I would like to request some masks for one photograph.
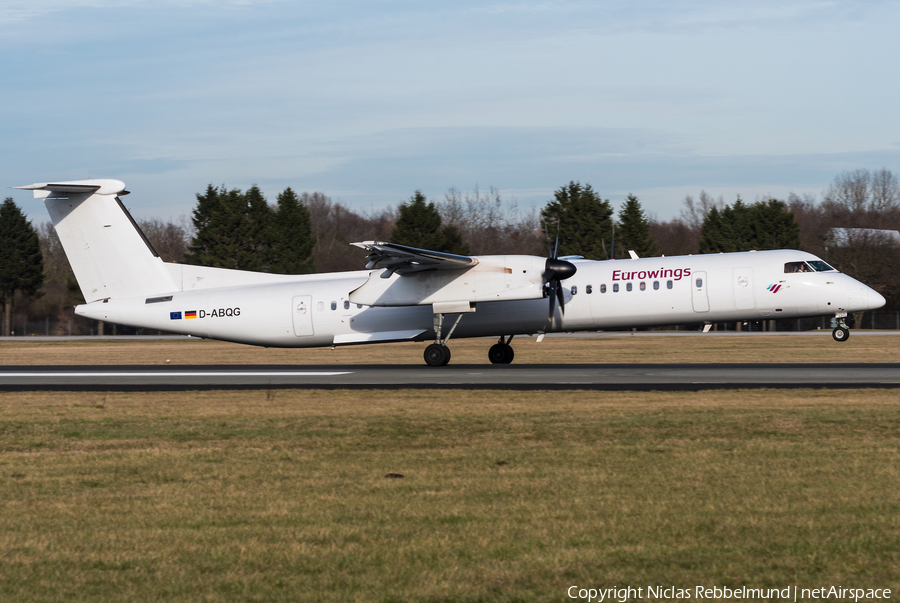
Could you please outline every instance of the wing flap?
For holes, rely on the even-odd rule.
[[[395,272],[401,276],[418,272],[430,270],[458,270],[470,268],[478,265],[479,260],[473,257],[421,249],[380,241],[352,242],[352,245],[369,251],[367,269],[384,268],[386,272],[382,274],[382,278],[388,278]]]

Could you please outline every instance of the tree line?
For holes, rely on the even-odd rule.
[[[629,257],[630,249],[642,257],[788,248],[807,250],[875,288],[888,299],[888,308],[900,308],[900,275],[896,274],[900,251],[896,241],[875,231],[900,228],[900,183],[890,170],[855,170],[837,175],[821,197],[792,195],[782,200],[766,198],[749,203],[738,197],[729,204],[702,191],[697,198],[686,196],[679,216],[664,222],[647,215],[636,196],[629,194],[617,210],[587,183],[572,182],[560,187],[541,210],[521,211],[515,199],[506,199],[494,188],[464,192],[452,188],[439,200],[429,199],[419,190],[396,207],[372,213],[357,212],[319,192],[299,194],[287,187],[271,204],[256,185],[244,191],[210,185],[197,196],[191,219],[177,222],[150,219],[137,222],[164,261],[287,274],[357,270],[364,266],[364,252],[349,245],[354,241],[381,240],[422,248],[468,255],[505,254],[547,255],[553,252],[558,236],[558,254],[598,260]],[[72,307],[83,300],[51,224],[43,223],[33,228],[10,197],[0,206],[0,303],[3,307],[3,334],[9,334],[16,313],[53,321],[59,334],[73,320]],[[851,229],[835,241],[834,228]],[[77,322],[75,332],[84,332],[87,323]]]

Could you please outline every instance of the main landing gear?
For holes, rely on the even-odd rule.
[[[508,340],[504,340],[504,336],[501,336],[499,342],[491,347],[488,353],[488,356],[492,364],[510,364],[514,358],[514,351],[510,344],[514,336],[510,335]]]
[[[451,356],[450,349],[445,344],[437,343],[433,343],[426,347],[424,354],[425,362],[430,366],[436,367],[445,365],[449,363]]]
[[[435,342],[426,347],[424,353],[424,360],[428,366],[436,367],[448,365],[452,354],[446,344],[460,321],[462,314],[458,315],[446,338],[441,337],[444,314],[434,314],[434,327],[436,335]],[[514,336],[510,335],[507,339],[502,335],[498,342],[491,347],[488,354],[489,360],[494,364],[510,364],[514,357],[514,351],[510,344]]]
[[[838,326],[834,328],[832,335],[835,341],[841,342],[848,341],[850,334],[850,330],[845,321],[846,313],[842,316],[836,316],[836,321]]]
[[[443,366],[449,363],[452,354],[446,345],[460,321],[462,317],[462,313],[458,314],[456,320],[448,333],[446,338],[441,338],[444,313],[436,313],[434,316],[434,328],[436,336],[435,342],[426,347],[424,354],[424,359],[427,365],[434,367]]]

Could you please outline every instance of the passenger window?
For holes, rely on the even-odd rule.
[[[345,310],[349,310],[350,308],[350,302],[347,300],[345,300],[343,305]]]
[[[654,281],[653,284],[653,288],[654,290],[658,290],[659,288],[659,281]]]
[[[588,284],[587,286],[586,284],[586,289],[585,289],[587,294],[592,294],[592,285]]]
[[[702,288],[703,284],[703,279],[701,278],[697,278],[695,282],[697,288]]]
[[[646,283],[644,282],[640,282],[640,289],[641,291],[645,291],[646,289]]]
[[[619,290],[619,285],[618,283],[614,283],[613,286],[613,292],[618,292]]]
[[[577,294],[577,286],[572,286],[571,289],[571,293],[573,296]]]
[[[332,301],[331,304],[331,310],[333,311],[337,309],[337,303],[336,301]]]
[[[673,282],[672,280],[668,280],[667,283],[667,289],[672,289],[673,287]]]
[[[600,288],[600,292],[601,294],[606,293],[606,291],[607,289],[605,284],[601,284]]]
[[[628,292],[632,291],[633,287],[632,283],[631,282],[627,282],[629,283],[626,283],[626,289]]]
[[[317,304],[317,310],[321,312],[322,311],[324,310],[324,302],[320,301]]]

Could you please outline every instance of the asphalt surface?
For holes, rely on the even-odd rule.
[[[573,389],[600,390],[684,390],[770,388],[900,388],[900,363],[807,363],[789,364],[750,363],[746,364],[677,364],[453,365],[437,368],[413,365],[329,365],[307,366],[286,365],[194,366],[0,366],[0,391],[175,391],[179,390],[308,388],[323,389],[490,389],[513,390]]]

